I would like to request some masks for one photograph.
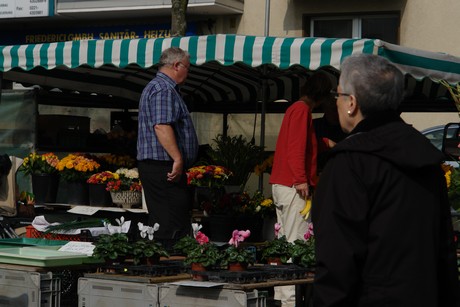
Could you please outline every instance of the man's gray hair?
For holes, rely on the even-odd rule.
[[[362,113],[365,117],[370,114],[386,110],[397,110],[403,98],[404,90],[404,77],[400,70],[397,68],[386,59],[380,56],[367,54],[351,55],[345,59],[341,66],[341,73],[339,83],[344,93],[353,94],[356,98],[359,106]]]
[[[160,67],[168,65],[172,65],[176,62],[180,62],[181,61],[185,58],[190,58],[190,56],[188,52],[183,50],[183,49],[176,47],[171,47],[169,48],[164,50],[161,55],[160,57],[159,64]]]

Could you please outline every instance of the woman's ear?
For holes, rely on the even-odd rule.
[[[359,107],[357,103],[356,96],[352,95],[350,95],[348,100],[347,102],[348,106],[347,113],[350,115],[354,115],[358,112],[359,108]]]

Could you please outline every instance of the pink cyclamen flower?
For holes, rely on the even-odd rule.
[[[200,231],[198,231],[195,238],[197,242],[201,245],[205,244],[209,242],[209,238],[203,233]]]
[[[309,240],[310,238],[314,236],[313,227],[313,223],[309,223],[308,226],[308,228],[305,234],[304,233],[304,238],[305,240]]]
[[[235,230],[234,230],[232,234],[232,238],[229,240],[229,244],[233,245],[236,247],[238,247],[239,243],[244,241],[244,239],[248,238],[250,235],[250,230],[243,231]]]
[[[275,238],[278,238],[279,237],[279,233],[281,228],[281,224],[279,223],[275,223],[274,228]]]

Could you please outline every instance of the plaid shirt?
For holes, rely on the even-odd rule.
[[[160,143],[154,131],[154,126],[158,124],[169,124],[173,128],[178,146],[184,161],[185,169],[191,166],[195,161],[198,151],[198,141],[191,117],[183,100],[176,89],[176,83],[165,74],[158,72],[155,78],[149,82],[143,91],[139,105],[138,123],[137,160],[152,159],[166,161],[172,161],[171,157],[167,153]]]

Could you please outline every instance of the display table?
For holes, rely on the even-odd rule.
[[[191,290],[187,291],[183,289],[179,296],[184,297],[190,296],[190,299],[196,298],[192,296],[203,297],[208,297],[218,299],[218,289],[230,290],[226,292],[234,293],[243,292],[251,293],[251,291],[276,287],[279,286],[295,286],[296,292],[296,306],[309,306],[312,294],[313,277],[299,279],[283,280],[269,280],[261,282],[249,283],[224,283],[202,282],[190,281],[190,274],[185,273],[171,276],[160,276],[156,277],[140,276],[133,276],[122,274],[97,273],[84,274],[84,278],[92,279],[111,280],[119,282],[127,282],[145,284],[155,284],[160,285],[159,292],[161,296],[161,291],[167,289],[171,289],[171,291],[178,291],[178,287],[194,287],[195,290]]]
[[[53,268],[22,265],[0,263],[0,299],[9,306],[17,306],[40,307],[44,306],[51,307],[77,307],[77,293],[76,289],[78,278],[87,272],[91,272],[92,267],[89,265],[83,265],[60,267],[51,267]]]

